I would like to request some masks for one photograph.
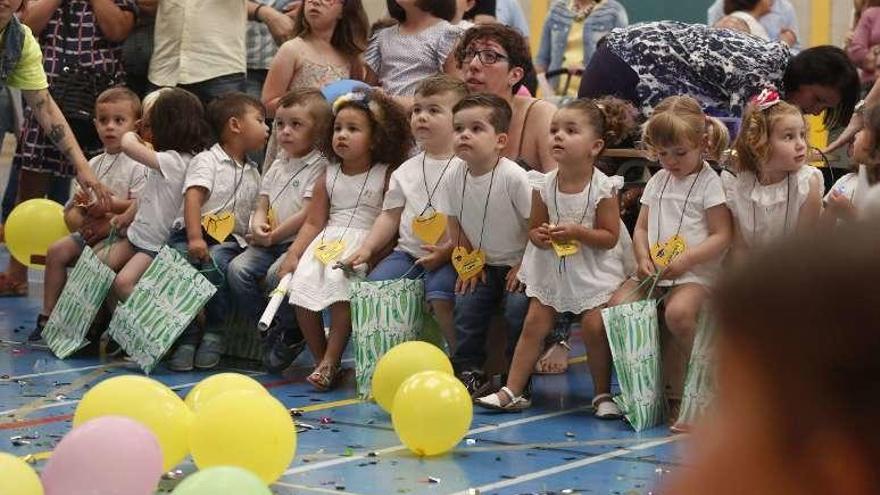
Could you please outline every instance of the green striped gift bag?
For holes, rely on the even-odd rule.
[[[125,302],[118,305],[109,326],[109,334],[148,375],[176,340],[216,291],[215,286],[179,253],[165,245],[138,282],[132,294]]]
[[[58,358],[64,359],[88,344],[87,334],[94,319],[97,315],[113,282],[116,273],[99,260],[90,247],[86,246],[68,276],[67,281],[43,331],[43,336],[48,346]]]
[[[660,360],[660,347],[657,302],[654,298],[602,309],[602,315],[621,391],[620,395],[614,399],[622,410],[627,420],[637,432],[658,425],[663,421],[664,409]]]
[[[354,348],[356,384],[359,397],[365,399],[370,397],[370,385],[375,367],[380,358],[389,350],[400,343],[419,339],[423,329],[425,296],[423,279],[400,279],[384,281],[353,281],[351,292],[352,343]]]
[[[688,366],[683,394],[679,420],[685,424],[693,424],[707,409],[713,400],[714,396],[714,339],[715,335],[713,322],[708,310],[703,310],[700,315],[692,351]]]

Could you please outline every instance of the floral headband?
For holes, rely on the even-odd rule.
[[[333,115],[337,115],[344,105],[351,104],[360,108],[372,115],[375,120],[381,123],[383,121],[384,113],[381,106],[375,100],[371,98],[369,93],[365,91],[357,91],[347,93],[336,98],[332,105]]]
[[[752,98],[749,102],[762,112],[771,108],[782,101],[779,92],[772,88],[766,88],[757,95]]]

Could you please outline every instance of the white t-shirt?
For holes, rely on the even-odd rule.
[[[821,171],[809,165],[803,165],[797,172],[793,172],[784,180],[773,184],[763,185],[759,183],[754,173],[747,171],[738,171],[736,176],[726,172],[722,175],[722,179],[729,206],[736,223],[736,227],[748,247],[764,246],[796,230],[801,208],[809,195],[811,179],[815,177],[819,184],[824,184]]]
[[[474,249],[481,247],[484,251],[487,265],[504,266],[514,266],[521,263],[528,238],[528,223],[531,211],[531,187],[527,173],[514,162],[502,157],[494,170],[494,179],[492,171],[477,177],[471,175],[467,166],[460,166],[450,174],[446,182],[445,214],[457,218]]]
[[[274,161],[273,165],[262,178],[259,194],[266,197],[270,208],[274,209],[278,223],[282,223],[301,210],[305,199],[312,197],[315,180],[325,171],[328,161],[319,151],[315,150],[305,156],[298,158],[288,157],[286,153]],[[289,242],[294,239],[295,235],[280,242]]]
[[[139,196],[138,209],[132,224],[128,229],[127,236],[131,243],[140,248],[158,252],[166,242],[173,222],[179,217],[183,198],[181,190],[186,174],[187,167],[193,157],[188,154],[181,154],[175,151],[156,152],[159,169],[148,168],[147,180]]]
[[[148,168],[121,152],[116,154],[103,153],[92,158],[89,163],[98,180],[110,190],[114,198],[124,200],[136,198],[138,194],[145,184]],[[73,203],[73,197],[66,203],[69,208]],[[79,192],[80,188],[77,182],[74,189]]]
[[[432,212],[427,206],[431,197],[430,204],[438,211],[444,211],[442,204],[445,199],[444,184],[453,171],[465,165],[460,158],[454,156],[449,159],[439,159],[428,157],[422,152],[406,161],[392,173],[382,209],[387,210],[404,207],[401,217],[397,249],[417,258],[427,254],[421,247],[424,243],[412,231],[412,220],[424,212]]]
[[[196,155],[190,164],[182,190],[183,195],[190,187],[202,187],[208,190],[208,197],[201,209],[202,216],[224,212],[232,212],[235,216],[235,224],[233,235],[241,245],[245,245],[244,237],[247,233],[250,219],[260,187],[260,175],[255,165],[249,161],[243,165],[239,164],[228,155],[218,143],[213,147]],[[185,225],[181,216],[176,226],[181,228]]]
[[[648,207],[648,237],[649,247],[659,242],[664,242],[678,233],[684,240],[687,248],[692,248],[704,242],[710,236],[706,210],[716,206],[725,204],[726,199],[720,178],[706,162],[698,172],[678,180],[664,169],[659,171],[648,181],[640,202]],[[678,285],[686,283],[698,283],[704,285],[711,285],[715,276],[720,268],[723,257],[719,255],[717,259],[698,265],[674,280],[663,280],[658,285],[665,286]]]
[[[867,167],[864,165],[860,165],[857,172],[847,173],[836,181],[829,192],[824,196],[823,200],[826,204],[834,190],[848,199],[861,217],[865,209],[869,192],[872,188],[868,178]]]

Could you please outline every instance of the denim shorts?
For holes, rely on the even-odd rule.
[[[426,298],[427,301],[438,300],[455,300],[454,290],[457,275],[451,264],[446,264],[434,271],[428,271],[420,266],[414,266],[416,258],[403,251],[395,250],[377,265],[368,276],[368,280],[373,281],[392,280],[406,275],[406,278],[413,279],[424,274]]]

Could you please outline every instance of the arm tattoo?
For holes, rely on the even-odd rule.
[[[62,143],[65,138],[65,126],[58,124],[52,124],[50,128],[47,132],[47,136],[54,144],[58,145]]]

